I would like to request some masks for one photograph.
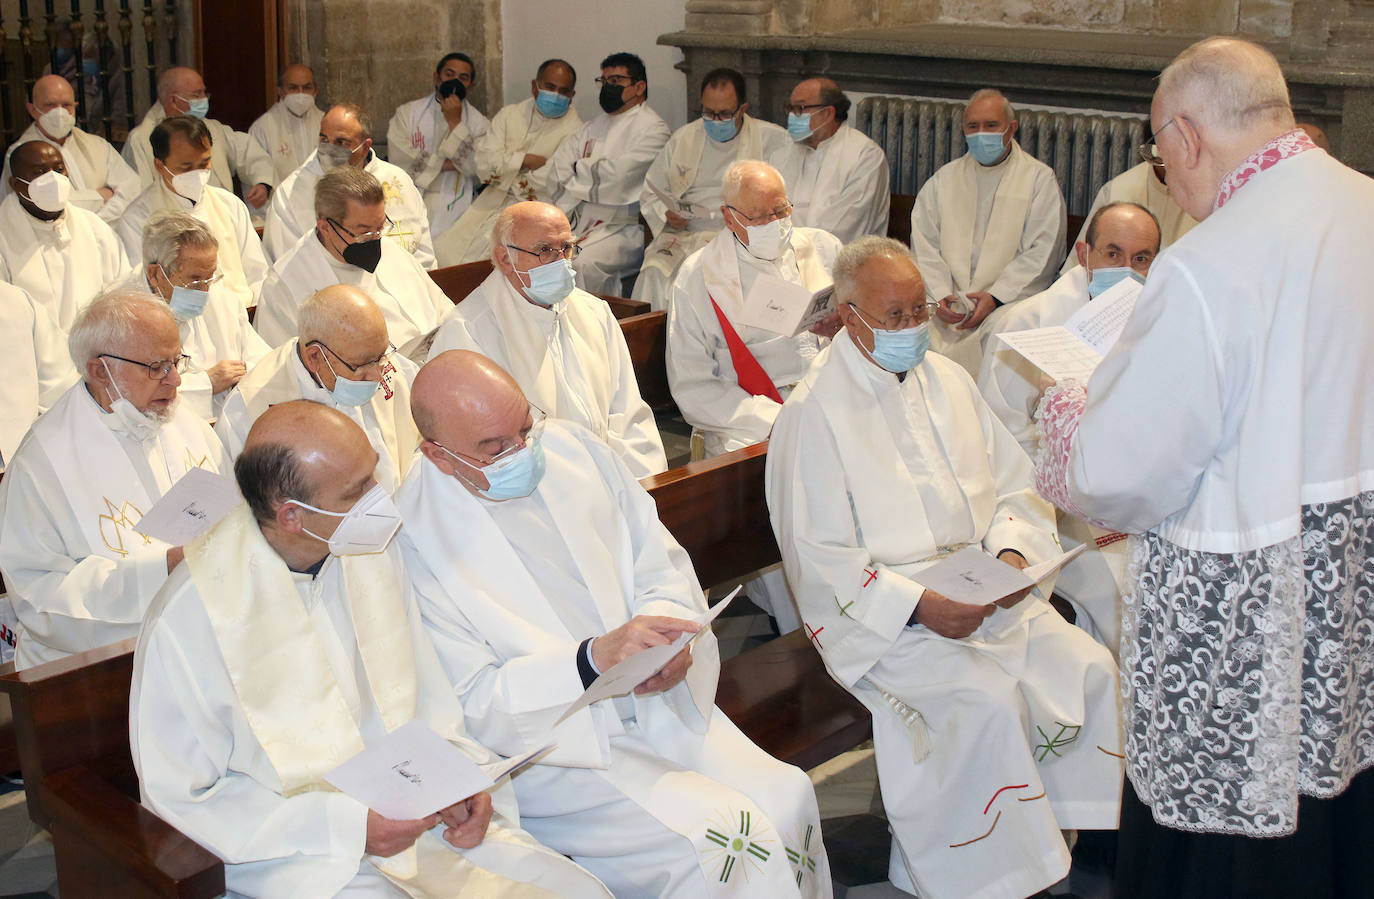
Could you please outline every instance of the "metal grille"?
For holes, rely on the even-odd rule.
[[[1145,116],[1093,114],[1018,107],[1018,140],[1022,148],[1051,167],[1058,178],[1070,215],[1085,215],[1102,184],[1136,164],[1135,149],[1144,141],[1147,125]],[[856,107],[854,125],[884,148],[889,162],[892,192],[914,195],[937,168],[966,152],[962,131],[963,102],[920,98],[879,96],[863,98]]]

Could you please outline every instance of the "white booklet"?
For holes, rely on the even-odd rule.
[[[553,748],[550,744],[502,761],[480,766],[452,743],[438,735],[422,721],[415,719],[393,731],[380,741],[358,753],[325,775],[328,782],[383,816],[397,820],[418,820],[491,787],[502,778]]]
[[[647,648],[623,660],[598,676],[579,698],[569,705],[554,723],[555,727],[578,711],[598,701],[627,694],[660,671],[687,645],[709,629],[711,624],[742,590],[741,584],[710,609],[700,622],[701,629],[694,633],[681,633],[672,643]]]
[[[1127,277],[1076,311],[1063,326],[1057,326],[1001,333],[999,338],[1054,380],[1061,382],[1072,380],[1085,383],[1120,336],[1143,287],[1133,278]]]
[[[242,500],[234,477],[215,473],[207,469],[196,467],[191,469],[170,488],[142,517],[135,529],[142,534],[162,541],[172,546],[182,546],[212,528]]]
[[[806,331],[830,314],[833,283],[814,292],[805,287],[770,275],[760,274],[755,280],[738,316],[738,324],[770,331],[786,337],[794,337]]]
[[[665,205],[667,211],[670,211],[685,218],[690,219],[694,217],[691,204],[673,196],[650,181],[646,179],[645,185],[656,198]]]
[[[1018,570],[984,551],[981,547],[975,545],[967,547],[927,568],[915,573],[912,578],[922,586],[955,601],[977,605],[991,604],[1040,583],[1083,551],[1085,545],[1080,545],[1058,556],[1022,570]]]

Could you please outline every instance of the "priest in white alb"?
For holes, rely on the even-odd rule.
[[[579,423],[607,442],[637,478],[667,470],[666,456],[653,413],[640,394],[624,335],[608,304],[574,286],[572,262],[578,251],[567,219],[555,206],[528,200],[508,208],[497,221],[492,259],[495,270],[464,300],[452,308],[434,334],[427,359],[453,348],[482,352],[510,372],[531,400],[550,416]]]
[[[258,144],[271,160],[277,185],[304,163],[315,150],[323,113],[316,104],[317,86],[313,70],[305,65],[296,62],[283,69],[278,79],[277,92],[278,100],[250,126],[248,133]]]
[[[141,259],[144,227],[154,212],[187,212],[205,223],[218,242],[218,263],[224,290],[246,308],[256,305],[270,269],[248,207],[233,193],[210,182],[213,134],[202,120],[187,115],[162,119],[152,130],[149,139],[157,180],[145,188],[115,226],[130,259]]]
[[[1159,256],[1121,336],[1086,384],[1056,384],[1044,396],[1037,484],[1060,508],[1137,536],[1124,612],[1121,656],[1127,757],[1118,854],[1118,897],[1300,896],[1333,899],[1367,891],[1365,846],[1374,838],[1369,811],[1374,795],[1374,669],[1370,651],[1374,620],[1374,420],[1368,386],[1374,382],[1374,258],[1367,241],[1374,210],[1374,181],[1332,159],[1295,126],[1285,74],[1269,50],[1241,39],[1213,37],[1185,49],[1160,75],[1151,110],[1152,139],[1166,166],[1171,194],[1201,223]]]
[[[686,258],[704,247],[727,225],[721,214],[721,185],[727,168],[737,161],[773,159],[792,142],[785,131],[775,124],[749,116],[744,76],[731,68],[710,70],[703,78],[701,93],[702,117],[676,130],[648,169],[640,199],[640,210],[655,236],[644,252],[644,262],[634,287],[633,298],[649,302],[654,310],[666,309],[676,273]]]
[[[156,591],[182,559],[183,549],[136,532],[141,518],[191,467],[226,473],[229,463],[221,444],[202,418],[177,406],[177,390],[184,365],[176,322],[161,297],[115,290],[89,304],[71,328],[68,347],[82,377],[33,426],[7,466],[0,488],[0,567],[19,621],[15,661],[21,669],[133,637]]]
[[[782,171],[791,191],[797,224],[824,230],[846,243],[867,234],[882,235],[887,234],[890,202],[888,161],[882,148],[870,138],[847,123],[850,100],[831,78],[813,78],[802,81],[793,89],[787,107],[787,130],[792,142],[775,158],[768,159]]]
[[[1161,234],[1160,249],[1167,248],[1194,227],[1198,222],[1180,207],[1169,191],[1166,181],[1166,170],[1153,143],[1147,143],[1138,150],[1147,159],[1105,183],[1098,191],[1075,243],[1085,240],[1087,223],[1098,210],[1109,204],[1123,202],[1135,203],[1150,211],[1158,221]],[[1061,274],[1066,273],[1079,264],[1076,252],[1070,252],[1061,269]]]
[[[454,51],[441,58],[435,69],[432,93],[398,107],[388,125],[387,142],[389,160],[408,174],[423,194],[431,233],[436,239],[449,230],[472,204],[479,186],[474,157],[475,142],[488,128],[488,120],[467,97],[476,77],[476,69],[471,57]]]
[[[299,308],[307,297],[325,287],[340,283],[358,287],[376,303],[385,315],[391,341],[408,356],[454,306],[414,258],[394,241],[387,238],[386,190],[371,173],[345,165],[318,179],[314,200],[315,222],[276,263],[263,289],[254,326],[270,345],[277,346],[297,336]]]
[[[1050,286],[1062,261],[1066,229],[1066,206],[1053,170],[1022,149],[1014,137],[1020,124],[1010,103],[999,91],[984,88],[971,95],[963,114],[963,130],[968,152],[938,169],[919,190],[912,213],[911,244],[932,300],[939,303],[932,329],[932,348],[958,362],[972,375],[978,374],[982,351],[980,326],[999,308],[1038,293]]]
[[[167,301],[178,326],[183,353],[190,358],[177,395],[184,406],[211,423],[219,416],[226,396],[247,370],[269,353],[269,348],[254,329],[240,300],[225,289],[222,273],[217,264],[218,242],[203,221],[186,212],[156,212],[145,225],[139,271],[123,285],[130,290],[149,292]]]
[[[9,158],[13,172],[9,180],[11,194],[0,203],[0,279],[26,292],[33,301],[47,309],[64,333],[77,316],[100,292],[128,277],[131,267],[117,236],[96,214],[70,202],[72,185],[60,152],[51,143],[36,140],[17,146]]]
[[[1075,245],[1076,266],[1045,291],[1015,304],[988,329],[978,386],[988,406],[1032,459],[1037,451],[1039,428],[1033,417],[1042,389],[1043,372],[997,338],[1000,333],[1061,326],[1075,313],[1122,280],[1130,278],[1143,282],[1160,247],[1160,229],[1152,213],[1144,207],[1123,201],[1102,207],[1086,223],[1086,239]],[[1101,528],[1063,511],[1057,516],[1061,542],[1067,550],[1085,543],[1088,548],[1059,572],[1054,591],[1074,607],[1077,623],[1117,655],[1120,636],[1121,596],[1128,556],[1127,534]]]
[[[576,73],[572,66],[562,59],[550,59],[541,64],[531,84],[531,98],[504,107],[493,117],[486,131],[473,141],[473,161],[476,177],[485,187],[453,226],[435,237],[435,254],[441,267],[488,259],[491,252],[491,234],[499,213],[512,204],[526,200],[549,200],[549,160],[564,139],[583,125],[571,102],[576,92]]]
[[[141,189],[140,179],[108,141],[76,126],[76,100],[70,81],[59,75],[47,75],[35,80],[26,110],[33,121],[6,153],[3,175],[0,179],[0,200],[11,192],[9,155],[20,145],[35,140],[45,141],[58,148],[62,155],[72,187],[70,202],[96,214],[107,223],[114,223]]]
[[[639,223],[641,195],[649,167],[671,134],[661,117],[647,106],[647,74],[642,60],[634,54],[619,52],[602,59],[598,101],[603,112],[563,141],[551,160],[547,181],[550,186],[550,200],[568,216],[582,251],[574,265],[581,287],[594,294],[625,296],[624,279],[638,273],[644,256],[643,232]]]
[[[1107,651],[1027,589],[986,605],[959,601],[922,585],[922,570],[967,546],[1020,570],[1059,556],[1053,508],[1033,491],[1031,462],[979,397],[971,378],[954,362],[928,350],[931,313],[920,274],[905,247],[887,238],[865,237],[846,247],[834,263],[835,299],[843,327],[784,405],[769,445],[766,485],[770,517],[807,631],[832,676],[871,710],[883,804],[894,836],[889,876],[896,886],[929,899],[1029,896],[1066,876],[1071,858],[1060,829],[1110,829],[1116,826],[1122,774],[1116,665]]]
[[[332,106],[320,124],[317,144],[302,166],[284,179],[274,192],[267,217],[263,240],[267,255],[274,260],[282,257],[315,225],[314,202],[316,184],[325,173],[347,166],[371,173],[381,184],[385,195],[387,223],[385,236],[415,258],[423,269],[435,268],[434,253],[424,201],[407,172],[379,157],[372,148],[370,118],[361,107],[346,102]]]
[[[0,357],[8,361],[7,375],[0,382],[0,473],[4,470],[31,425],[40,414],[54,403],[78,378],[67,351],[65,335],[57,326],[48,309],[36,303],[21,289],[0,281]]]
[[[388,818],[325,780],[337,765],[374,746],[403,725],[424,727],[479,764],[496,758],[465,733],[463,714],[425,632],[397,550],[389,544],[401,521],[389,497],[371,474],[377,456],[353,421],[320,404],[297,401],[275,406],[257,421],[233,473],[245,500],[186,548],[186,559],[156,597],[139,636],[129,701],[131,750],[144,806],[223,859],[229,896],[481,897],[607,899],[611,895],[594,877],[521,831],[514,791],[508,782],[462,798],[431,793],[433,813],[411,821]]]
[[[411,418],[409,398],[416,367],[410,360],[392,351],[383,313],[363,291],[346,284],[321,289],[302,304],[298,336],[280,345],[247,373],[227,399],[215,428],[232,459],[241,453],[253,423],[270,406],[302,398],[338,409],[362,429],[379,457],[374,475],[388,492],[395,492],[408,471],[420,439]]]
[[[720,652],[709,629],[631,693],[594,703],[555,723],[599,673],[645,649],[698,630],[707,605],[687,555],[660,522],[652,499],[610,449],[583,427],[544,418],[502,368],[479,354],[453,350],[428,361],[416,379],[413,401],[425,458],[413,468],[397,499],[407,526],[399,539],[427,628],[464,708],[472,735],[501,754],[516,754],[556,741],[555,749],[514,779],[527,830],[597,875],[619,896],[698,897],[726,896],[831,897],[831,886],[813,787],[804,773],[763,753],[714,707]]]

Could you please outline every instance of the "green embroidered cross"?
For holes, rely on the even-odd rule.
[[[759,835],[750,835],[753,828],[751,813],[746,810],[740,810],[738,828],[732,828],[727,824],[722,828],[708,827],[705,832],[705,839],[723,850],[725,854],[718,878],[719,882],[728,883],[736,868],[738,861],[746,855],[756,859],[758,863],[766,863],[771,857],[772,852],[764,846]],[[747,869],[744,877],[748,879]]]
[[[1050,737],[1043,728],[1036,724],[1036,728],[1044,742],[1035,746],[1033,751],[1038,753],[1036,761],[1043,761],[1048,755],[1052,754],[1057,757],[1062,757],[1059,750],[1077,741],[1082,726],[1071,725],[1055,722],[1059,728],[1058,732],[1054,737]]]
[[[801,842],[801,849],[797,850],[784,846],[786,855],[790,863],[796,868],[795,879],[798,887],[800,888],[806,871],[814,873],[816,864],[814,858],[807,854],[815,830],[814,825],[807,825],[805,835]]]

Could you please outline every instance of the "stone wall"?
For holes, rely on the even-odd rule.
[[[302,61],[314,68],[324,103],[347,101],[360,104],[372,114],[375,143],[384,144],[386,126],[396,106],[431,91],[434,66],[445,53],[456,50],[467,53],[478,65],[477,81],[473,88],[474,102],[483,109],[494,110],[501,106],[501,0],[288,0],[289,55],[293,61]]]

